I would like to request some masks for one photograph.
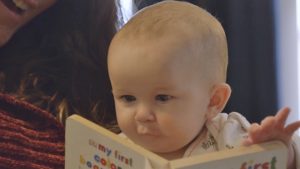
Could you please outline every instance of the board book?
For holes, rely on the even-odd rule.
[[[287,149],[285,145],[279,141],[275,141],[259,144],[252,145],[247,147],[242,147],[199,155],[173,160],[167,160],[147,150],[140,146],[135,144],[116,134],[92,122],[77,115],[72,115],[67,119],[66,126],[65,169],[285,169],[287,162]]]

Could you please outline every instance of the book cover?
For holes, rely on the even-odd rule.
[[[67,119],[66,128],[66,134],[65,169],[284,169],[287,162],[287,150],[285,145],[278,141],[274,141],[250,146],[246,147],[242,147],[199,155],[169,161],[147,150],[140,146],[135,144],[104,128],[92,122],[77,115],[72,115]]]

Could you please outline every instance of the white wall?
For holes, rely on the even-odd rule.
[[[292,109],[292,113],[287,121],[290,122],[297,120],[296,119],[300,120],[299,101],[299,92],[299,84],[300,80],[298,76],[298,66],[300,70],[300,65],[298,65],[298,43],[297,36],[298,38],[297,29],[297,5],[296,0],[275,0],[275,17],[277,41],[277,52],[278,80],[279,102],[279,107],[288,106]]]
[[[119,4],[117,9],[118,17],[120,23],[117,26],[118,29],[120,29],[133,15],[136,11],[136,8],[134,4],[133,0],[115,0],[116,3]]]

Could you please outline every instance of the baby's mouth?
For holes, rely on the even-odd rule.
[[[23,14],[29,7],[28,6],[23,0],[0,0],[1,1],[2,1],[5,6],[10,10],[19,15]]]
[[[158,136],[158,132],[156,130],[147,128],[148,127],[142,126],[138,126],[137,130],[138,134],[142,135],[157,136]]]

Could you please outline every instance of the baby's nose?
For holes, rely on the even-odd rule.
[[[141,122],[150,122],[155,120],[155,115],[151,108],[148,106],[147,106],[144,105],[140,106],[135,115],[135,120]]]

